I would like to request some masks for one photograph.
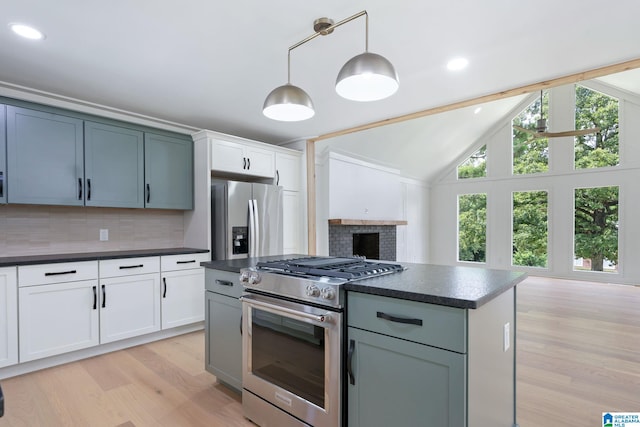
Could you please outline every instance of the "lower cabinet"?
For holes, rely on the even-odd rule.
[[[348,386],[348,423],[349,427],[392,426],[417,426],[424,425],[446,427],[460,427],[466,425],[465,355],[371,332],[349,327],[347,344],[353,377]]]
[[[205,297],[206,302],[205,309],[205,367],[207,371],[213,373],[220,382],[224,383],[237,391],[242,391],[242,305],[239,299],[243,289],[239,281],[237,273],[207,269],[205,273],[205,284],[206,288]]]
[[[209,257],[208,253],[200,254],[161,256],[162,279],[161,288],[161,305],[162,329],[170,328],[203,321],[205,307],[203,303],[204,281],[205,272],[203,267],[200,267],[200,262],[206,261]]]
[[[17,307],[17,274],[16,267],[0,268],[0,368],[18,363],[18,330]]]
[[[99,344],[99,334],[98,283],[97,279],[71,282],[20,287],[19,292],[19,335],[20,361],[25,362],[90,347]]]

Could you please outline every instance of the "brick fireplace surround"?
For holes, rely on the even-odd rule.
[[[379,221],[353,220],[333,219],[329,221],[329,256],[348,257],[359,254],[353,254],[353,233],[379,233],[379,260],[396,261],[396,225],[406,225],[406,221]]]

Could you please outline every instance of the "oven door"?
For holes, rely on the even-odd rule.
[[[280,409],[314,427],[336,427],[340,425],[341,409],[341,369],[342,313],[256,294],[245,294],[241,299],[243,303],[243,391],[243,405],[248,418],[258,412],[246,407],[253,399],[244,399],[247,391],[274,405],[273,411]],[[296,420],[289,425],[301,425]],[[260,420],[252,420],[260,425]]]

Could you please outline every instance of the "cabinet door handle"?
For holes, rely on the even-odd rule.
[[[247,158],[247,170],[251,169],[250,168],[250,158]]]
[[[97,286],[93,286],[93,298],[94,296],[93,305],[93,310],[96,310],[97,308]]]
[[[243,170],[246,170],[247,168],[247,158],[245,157],[243,157]]]
[[[195,263],[196,261],[195,259],[193,260],[177,261],[176,264],[184,264]]]
[[[80,178],[78,178],[79,190],[78,199],[81,200],[82,200],[82,179]]]
[[[279,174],[279,170],[276,170],[276,185],[279,185],[279,181],[280,177]]]
[[[393,322],[407,324],[412,324],[420,326],[424,325],[422,319],[414,318],[409,318],[399,317],[387,314],[383,312],[377,312],[377,317],[386,320]]]
[[[69,271],[53,272],[47,272],[43,275],[48,276],[52,276],[70,274],[75,274],[78,272],[75,270],[67,270]]]
[[[3,197],[4,189],[3,191],[3,186],[4,172],[0,171],[0,197]]]
[[[217,279],[216,278],[215,283],[219,285],[232,287],[234,282],[228,281]]]
[[[133,265],[123,266],[119,266],[119,269],[126,269],[141,268],[145,266],[142,264],[138,264],[140,265]]]
[[[243,318],[241,313],[240,322],[240,335],[243,335]]]
[[[353,356],[355,349],[355,340],[350,340],[349,344],[347,360],[347,370],[349,378],[349,381],[351,385],[355,385],[355,378],[352,367]]]
[[[105,286],[104,283],[101,287],[102,291],[102,306],[100,307],[105,308],[106,306],[106,293]]]
[[[146,193],[147,191],[146,199],[146,203],[149,203],[150,201],[150,185],[148,182],[146,185]]]
[[[91,198],[91,179],[87,179],[87,200],[90,200]]]
[[[163,298],[167,298],[166,297],[167,288],[166,277],[163,277],[164,290],[163,291]]]

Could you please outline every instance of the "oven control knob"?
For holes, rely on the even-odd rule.
[[[254,271],[253,271],[249,273],[248,282],[248,284],[252,285],[256,285],[260,283],[261,279],[261,278],[258,272]]]
[[[248,283],[249,279],[249,271],[248,271],[244,270],[246,271],[241,271],[239,279],[241,281],[239,282]]]
[[[320,291],[318,287],[315,285],[308,285],[305,290],[306,296],[312,297],[316,297],[320,295]]]
[[[323,299],[330,300],[335,299],[336,295],[334,289],[330,287],[324,287],[321,292],[321,296]]]

